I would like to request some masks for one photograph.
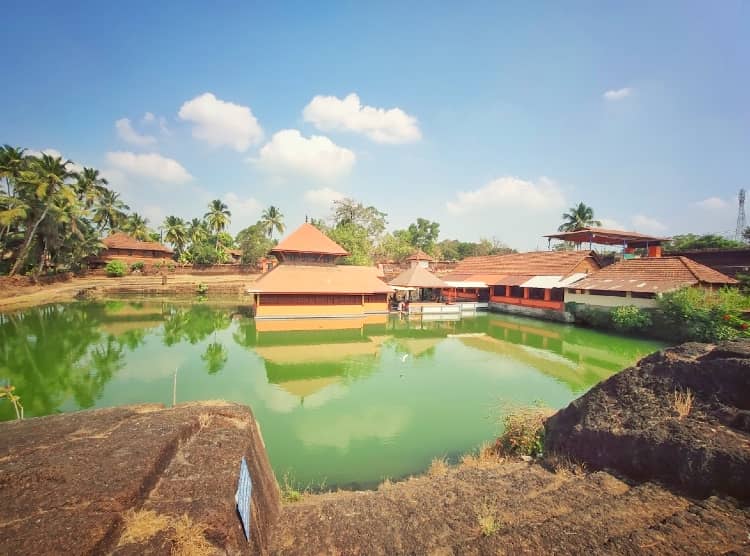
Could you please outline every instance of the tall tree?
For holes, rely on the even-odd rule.
[[[178,256],[183,252],[188,239],[187,229],[183,219],[175,216],[168,216],[165,220],[163,226],[165,232],[164,239],[174,247]]]
[[[112,231],[118,229],[125,221],[127,217],[126,212],[130,207],[119,198],[119,194],[111,190],[105,188],[97,199],[93,211],[93,221],[98,227],[100,231],[108,230]]]
[[[204,216],[205,219],[211,231],[218,235],[218,233],[224,231],[230,222],[231,213],[228,209],[228,206],[219,199],[214,199],[209,205],[209,211]],[[217,239],[217,249],[218,247],[218,237]]]
[[[559,226],[558,231],[574,231],[585,227],[602,225],[600,221],[594,219],[594,213],[593,209],[582,202],[580,202],[577,206],[571,207],[567,212],[562,214],[563,223]]]
[[[193,218],[187,225],[187,232],[188,238],[191,244],[196,245],[204,242],[207,238],[209,234],[205,221],[198,218]]]
[[[139,214],[134,212],[130,214],[121,226],[122,230],[134,238],[141,241],[150,241],[150,235],[148,225],[148,219],[143,217]]]
[[[273,237],[274,232],[278,232],[279,234],[283,234],[285,227],[283,220],[284,216],[277,207],[271,206],[264,211],[261,217],[261,221],[269,238]]]
[[[20,193],[29,199],[30,210],[26,219],[24,240],[18,256],[8,275],[14,276],[25,264],[40,225],[60,197],[69,197],[74,195],[73,190],[65,183],[72,175],[67,169],[70,160],[63,161],[61,157],[54,157],[43,153],[39,158],[33,157],[27,170],[21,172],[17,186]]]
[[[409,225],[408,230],[398,230],[393,234],[404,239],[414,248],[420,249],[427,253],[432,254],[439,235],[440,224],[437,222],[433,222],[423,218],[418,218],[416,222]]]
[[[89,209],[93,206],[95,202],[101,198],[107,189],[108,182],[100,174],[98,170],[86,167],[80,172],[75,174],[76,180],[75,188],[80,200],[84,203],[85,208]]]

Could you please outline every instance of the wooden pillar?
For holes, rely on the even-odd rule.
[[[524,287],[523,290],[523,298],[525,299],[529,299],[529,293],[530,295],[529,288],[525,287]]]
[[[550,301],[551,299],[551,289],[547,288],[544,291],[544,300],[546,301]]]
[[[506,285],[505,288],[505,297],[510,297],[511,293],[511,286]]]

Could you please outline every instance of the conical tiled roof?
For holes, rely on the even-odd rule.
[[[429,288],[444,288],[448,286],[433,274],[427,270],[419,266],[415,266],[403,272],[389,282],[390,285],[404,287]]]
[[[411,254],[406,260],[411,261],[411,260],[422,261],[426,261],[433,262],[434,260],[432,257],[420,249]]]
[[[314,226],[308,223],[304,223],[292,233],[286,237],[275,247],[271,250],[271,254],[288,252],[291,253],[309,253],[340,256],[347,256],[348,252],[328,237]]]

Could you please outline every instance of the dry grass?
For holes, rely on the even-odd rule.
[[[444,456],[439,458],[434,458],[432,461],[428,470],[428,475],[432,477],[443,476],[448,472],[449,466]]]
[[[119,545],[123,545],[133,543],[137,543],[149,539],[157,533],[166,529],[169,527],[169,519],[167,516],[158,514],[151,510],[130,510],[124,514],[124,529],[119,540]]]
[[[462,456],[461,462],[462,466],[473,467],[480,467],[480,468],[493,466],[504,461],[504,458],[500,458],[492,445],[488,442],[484,442],[478,449],[477,451],[468,453]]]
[[[389,477],[385,477],[379,485],[378,488],[379,492],[381,490],[386,490],[392,487],[394,483],[393,483]]]
[[[182,556],[204,556],[212,554],[216,552],[214,547],[205,539],[205,527],[192,521],[190,517],[185,514],[173,525],[174,532],[170,539],[172,543],[172,554]]]
[[[280,492],[283,501],[291,503],[300,501],[308,491],[297,485],[290,473],[286,472],[282,477],[281,483],[279,484]]]
[[[573,459],[566,455],[556,454],[550,454],[545,457],[544,464],[554,472],[560,474],[567,474],[575,476],[582,476],[586,474],[587,470],[585,463]]]
[[[497,512],[495,506],[485,499],[481,505],[476,508],[477,523],[479,528],[480,533],[484,536],[490,536],[500,529],[500,524],[497,518]]]
[[[673,403],[674,408],[677,412],[680,419],[688,416],[692,408],[694,397],[690,389],[683,391],[675,390],[674,394]]]

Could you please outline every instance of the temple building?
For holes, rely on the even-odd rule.
[[[348,318],[388,313],[387,298],[392,288],[379,279],[377,268],[336,264],[340,258],[349,255],[345,250],[309,223],[305,223],[279,243],[271,252],[279,261],[279,265],[257,280],[247,292],[254,296],[254,315],[258,319],[303,318]]]
[[[665,238],[650,236],[636,232],[593,227],[582,227],[576,230],[545,235],[549,243],[554,239],[574,244],[579,248],[583,244],[588,243],[591,250],[594,244],[622,247],[622,255],[624,259],[636,258],[636,250],[642,251],[644,256],[658,258],[662,253],[662,244],[668,240]]]
[[[553,320],[569,321],[573,318],[564,311],[565,287],[600,269],[600,265],[593,251],[541,251],[535,252],[472,257],[460,261],[454,271],[442,278],[451,287],[443,292],[444,298],[465,301],[473,299],[477,301],[488,300],[490,310],[520,314]]]
[[[98,255],[90,260],[90,265],[94,267],[106,265],[109,261],[118,260],[129,265],[136,262],[141,262],[149,264],[160,262],[164,263],[173,260],[173,251],[168,247],[157,242],[138,240],[122,232],[117,232],[102,240],[104,248]]]
[[[684,256],[669,256],[665,257],[623,260],[600,270],[570,285],[565,293],[565,301],[601,307],[613,307],[631,305],[643,308],[652,308],[657,306],[656,298],[658,294],[672,291],[686,287],[699,287],[711,289],[738,284],[736,280]]]

